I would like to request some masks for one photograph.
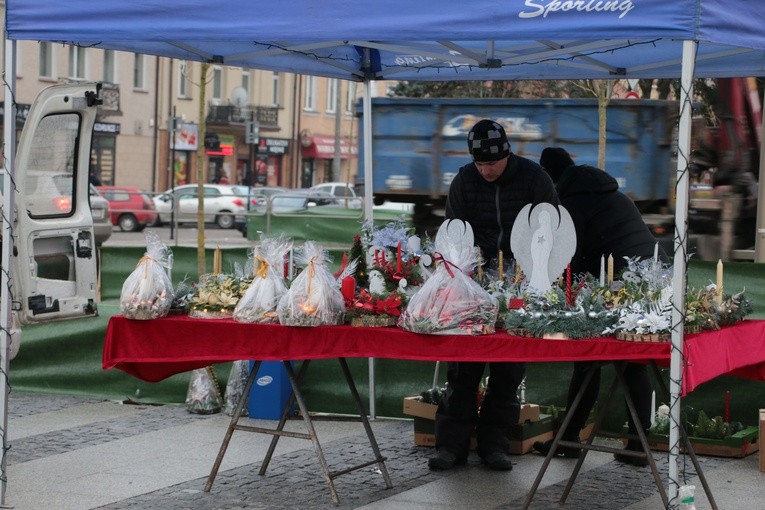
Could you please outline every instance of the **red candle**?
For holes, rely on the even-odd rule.
[[[356,284],[354,276],[347,276],[342,279],[341,286],[341,292],[346,303],[346,304],[350,304],[353,300],[355,295],[355,288]]]
[[[726,391],[725,399],[724,414],[724,422],[726,423],[730,423],[730,392]]]
[[[399,242],[397,246],[396,270],[396,273],[401,273],[402,269],[402,257],[401,242]]]
[[[572,285],[571,267],[569,262],[566,271],[566,294],[567,306],[573,306]]]

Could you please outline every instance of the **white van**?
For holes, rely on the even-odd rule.
[[[19,349],[21,325],[97,315],[97,252],[89,201],[89,182],[88,175],[92,135],[99,98],[100,86],[92,82],[52,86],[42,91],[31,106],[18,144],[13,172],[5,167],[0,175],[3,180],[3,208],[1,252],[3,262],[9,261],[11,285],[0,290],[1,305],[0,316],[12,310],[8,342],[11,360]],[[12,203],[13,215],[6,215],[5,206]],[[72,186],[60,186],[61,178],[71,182]],[[12,196],[5,196],[10,189],[15,191]]]

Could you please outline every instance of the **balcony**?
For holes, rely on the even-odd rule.
[[[278,107],[270,107],[251,105],[241,107],[233,105],[218,105],[210,104],[208,114],[206,120],[207,124],[229,125],[234,124],[240,124],[244,125],[249,120],[253,119],[259,122],[261,128],[266,127],[278,128]]]

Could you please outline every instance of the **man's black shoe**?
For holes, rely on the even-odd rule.
[[[579,458],[581,454],[581,449],[579,448],[563,446],[560,445],[556,448],[555,455],[567,458]],[[538,441],[533,443],[533,449],[543,455],[547,456],[552,446],[553,440],[543,441],[545,442]]]
[[[428,465],[431,470],[448,470],[458,465],[464,465],[467,459],[463,457],[459,458],[454,454],[446,450],[438,450],[435,455],[428,460]]]
[[[625,464],[630,464],[639,467],[644,467],[650,465],[646,457],[639,457],[625,454],[621,453],[614,453],[614,458],[618,461]],[[625,451],[632,451],[643,452],[640,450],[635,450],[631,448],[625,448]]]
[[[500,451],[493,451],[481,457],[483,461],[491,470],[500,471],[508,471],[512,470],[512,463],[509,455]]]

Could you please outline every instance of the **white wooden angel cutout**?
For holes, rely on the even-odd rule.
[[[576,234],[573,222],[567,210],[562,206],[557,207],[549,203],[542,203],[535,206],[527,204],[520,212],[515,220],[511,234],[511,249],[517,262],[526,276],[528,285],[527,290],[530,294],[541,295],[551,288],[552,282],[562,275],[575,252],[576,246]]]

